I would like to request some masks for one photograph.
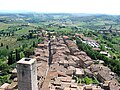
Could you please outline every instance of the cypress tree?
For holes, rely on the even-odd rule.
[[[13,57],[12,59],[12,52],[13,54],[12,50],[8,56],[8,65],[14,64],[13,63],[13,59],[12,61]]]
[[[16,61],[19,61],[20,59],[20,55],[17,49],[15,51],[16,57]]]
[[[8,45],[7,44],[6,49],[9,49]]]
[[[1,43],[1,48],[3,45],[3,43]]]

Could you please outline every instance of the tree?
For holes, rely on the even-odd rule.
[[[25,56],[23,52],[20,52],[20,58],[26,57]]]
[[[20,59],[20,55],[17,49],[15,50],[16,56],[16,61],[19,61]]]
[[[6,73],[9,71],[9,67],[8,64],[2,62],[1,64],[0,62],[0,70],[3,71],[1,72],[5,74]]]
[[[13,60],[12,55],[13,53],[12,50],[8,56],[8,65],[9,65],[13,64]]]
[[[3,45],[3,43],[1,43],[1,48]]]
[[[28,48],[24,50],[24,54],[26,58],[27,56],[29,59],[29,56],[34,54],[34,50],[29,48]]]
[[[7,52],[9,52],[5,47],[4,49],[0,49],[0,55],[2,56],[6,56],[10,53]]]
[[[8,45],[6,45],[6,49],[9,49]]]
[[[14,36],[14,32],[12,32],[12,36]]]
[[[36,45],[35,41],[33,41],[33,45],[31,46],[35,47]]]
[[[103,51],[105,51],[105,46],[103,45],[101,45],[100,49]]]
[[[92,79],[87,76],[83,79],[85,80],[85,84],[92,84],[93,83]]]
[[[29,38],[30,40],[33,36],[32,33],[29,33]]]

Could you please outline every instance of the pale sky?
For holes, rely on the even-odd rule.
[[[14,11],[18,10],[18,11],[22,10],[26,11],[43,12],[53,12],[60,13],[58,12],[65,13],[93,13],[110,14],[120,14],[120,0],[0,0],[0,11],[7,10]]]

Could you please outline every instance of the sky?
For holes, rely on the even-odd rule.
[[[118,14],[120,15],[120,0],[0,0],[0,11],[29,11],[49,13],[88,13],[99,14],[97,13],[102,14],[112,14],[117,15],[115,14],[119,15]]]

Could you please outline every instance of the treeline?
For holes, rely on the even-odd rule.
[[[28,43],[25,43],[21,45],[15,49],[11,49],[7,44],[7,46],[2,48],[0,51],[0,60],[3,61],[4,59],[5,63],[6,64],[11,65],[15,63],[19,60],[24,57],[29,57],[29,56],[34,54],[34,46],[35,48],[39,41],[40,43],[42,41],[42,39],[37,39],[39,40],[35,42],[34,40],[33,42],[26,44]],[[0,66],[1,64],[3,62],[0,62]]]
[[[10,79],[9,79],[11,75],[10,70],[11,70],[16,67],[16,62],[20,60],[21,58],[25,57],[29,57],[30,55],[34,55],[34,49],[38,43],[42,42],[44,40],[40,38],[39,39],[35,39],[31,40],[27,43],[28,42],[24,42],[18,41],[22,43],[20,46],[14,49],[11,49],[11,48],[8,44],[5,48],[3,43],[1,47],[3,49],[0,49],[0,85],[6,82],[9,83],[10,81]]]
[[[104,55],[103,55],[98,52],[94,50],[88,45],[84,43],[82,43],[82,41],[78,38],[76,38],[76,43],[79,49],[85,51],[87,54],[89,56],[93,59],[95,60],[100,59],[98,60],[102,60],[106,63],[104,64],[107,65],[113,72],[117,73],[118,76],[120,76],[120,61],[112,59],[113,58],[109,58]]]
[[[23,29],[21,28],[23,27],[15,26],[9,26],[8,28],[4,30],[0,30],[0,36],[14,36],[16,31]]]

